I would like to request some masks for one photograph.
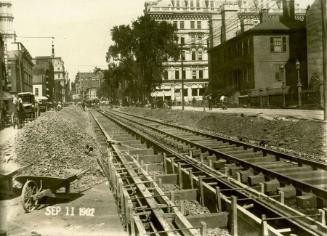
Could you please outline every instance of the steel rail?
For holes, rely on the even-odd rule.
[[[247,143],[240,141],[235,140],[226,138],[226,137],[211,134],[204,131],[196,130],[183,126],[176,124],[174,124],[166,123],[160,120],[152,118],[145,117],[120,111],[115,110],[115,112],[119,113],[149,121],[154,122],[167,126],[180,129],[187,131],[193,132],[193,133],[208,137],[224,141],[224,142],[228,142],[232,144],[241,145],[248,148],[252,148],[256,150],[261,151],[265,154],[271,154],[287,160],[293,161],[311,166],[314,168],[318,168],[320,169],[327,170],[327,164],[325,161],[321,161],[309,159],[302,157],[295,156],[293,155],[280,152],[273,150],[260,146],[253,144]]]
[[[322,199],[327,199],[327,191],[309,184],[287,176],[260,166],[251,163],[241,159],[225,153],[223,151],[219,151],[200,144],[176,135],[163,131],[151,126],[146,127],[155,131],[163,134],[168,135],[183,142],[185,142],[202,149],[202,150],[206,150],[212,153],[218,154],[221,157],[225,159],[230,160],[239,164],[250,167],[269,176],[273,177],[277,177],[281,182],[287,183],[291,183],[296,187],[304,191],[311,192],[315,194]],[[133,121],[132,119],[124,118],[132,122],[138,123],[140,125],[145,126],[145,124],[137,121]]]
[[[304,217],[305,215],[287,206],[280,203],[274,199],[270,198],[259,198],[259,195],[263,196],[263,194],[258,192],[253,189],[243,189],[245,190],[235,191],[242,194],[250,199],[254,197],[254,195],[258,197],[256,199],[252,199],[254,203],[256,203],[284,218],[286,221],[311,235],[325,235],[327,231],[326,227],[320,225],[319,226],[320,230],[323,227],[323,232],[310,224],[304,222],[297,219],[286,219],[289,217],[296,215]],[[99,112],[118,124],[122,126],[136,134],[142,137],[161,149],[180,159],[202,171],[206,174],[216,179],[220,182],[231,188],[237,189],[238,188],[245,188],[245,185],[231,178],[227,178],[229,182],[224,179],[220,177],[225,175],[203,164],[198,161],[185,156],[166,146],[160,142],[155,140],[146,134],[145,134],[140,131],[130,127],[131,125],[124,124],[121,120],[120,122],[116,114],[115,118],[109,116],[108,112]],[[138,125],[144,127],[144,123],[140,124],[134,121],[129,120],[125,117],[119,117],[121,118]],[[312,223],[313,222],[318,223],[313,219],[307,217],[306,221],[307,220]],[[146,127],[152,129],[154,127]]]
[[[133,161],[135,165],[141,172],[142,176],[139,175],[134,169],[130,167],[131,163],[126,160],[125,155],[128,155],[121,151],[118,144],[112,144],[111,142],[111,147],[116,155],[120,160],[122,165],[125,166],[130,178],[134,181],[133,185],[137,187],[138,191],[141,195],[141,198],[145,200],[148,206],[147,210],[151,211],[161,226],[162,228],[161,232],[166,232],[167,235],[176,235],[176,232],[182,231],[183,235],[198,235],[192,226],[186,219],[179,210],[175,209],[177,207],[172,205],[168,197],[160,190],[151,177],[149,177],[136,160],[133,157]],[[153,196],[149,190],[147,186],[144,185],[144,181],[141,180],[141,177],[145,178],[155,186],[157,187],[157,191],[161,194],[161,200],[163,200],[167,206],[167,207],[171,208],[180,225],[181,230],[175,229],[170,220],[168,220],[162,207],[159,206],[156,200],[157,196]],[[91,113],[92,116],[109,143],[112,139],[110,135],[106,132],[104,128],[96,117]],[[132,202],[134,196],[129,196],[129,198]],[[160,203],[161,206],[164,203]]]

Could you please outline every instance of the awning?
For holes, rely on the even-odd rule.
[[[0,94],[0,100],[4,101],[5,100],[12,100],[13,99],[13,95],[12,95],[9,93],[5,91],[1,91],[3,92]]]

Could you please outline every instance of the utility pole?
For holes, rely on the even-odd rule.
[[[184,101],[185,103],[184,98],[184,55],[183,50],[184,42],[181,42],[181,66],[182,74],[181,72],[182,86],[181,94],[182,98],[182,110],[184,110]]]
[[[326,15],[326,0],[321,0],[321,7],[322,15],[321,13],[322,19],[322,36],[323,56],[323,88],[324,108],[324,121],[327,121],[327,44],[326,39],[327,41],[326,34],[327,36],[326,23],[327,20]]]

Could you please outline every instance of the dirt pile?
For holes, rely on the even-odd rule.
[[[30,123],[26,124],[22,131],[17,136],[16,144],[17,162],[22,166],[33,164],[27,169],[24,174],[29,174],[39,176],[48,176],[66,178],[89,168],[88,172],[80,179],[74,182],[73,187],[80,189],[85,189],[92,186],[96,183],[102,181],[101,173],[96,161],[96,145],[95,141],[92,137],[79,127],[73,121],[66,118],[65,109],[60,112],[50,112]],[[71,119],[85,119],[85,116],[81,116],[79,111],[72,108],[67,108],[71,113]],[[90,152],[87,147],[93,147],[94,150]]]
[[[163,120],[167,123],[175,123],[195,129],[199,129],[206,130],[215,134],[224,135],[243,141],[259,145],[262,144],[273,149],[284,152],[291,153],[295,155],[306,156],[312,158],[325,160],[326,156],[326,147],[324,143],[325,135],[324,130],[327,130],[326,124],[308,120],[299,120],[295,121],[278,119],[268,120],[260,117],[241,114],[229,114],[211,113],[191,111],[182,111],[163,109],[123,108],[122,110],[130,113]]]

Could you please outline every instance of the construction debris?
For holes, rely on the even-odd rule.
[[[22,166],[32,164],[25,174],[44,176],[60,177],[65,178],[75,174],[83,170],[91,168],[79,181],[75,181],[72,188],[82,189],[86,189],[103,180],[100,170],[97,164],[95,150],[96,144],[94,138],[92,137],[79,127],[72,120],[65,119],[63,114],[64,110],[60,112],[50,112],[32,122],[27,124],[17,136],[16,145],[17,162]],[[85,116],[75,114],[76,119],[85,119]],[[82,112],[76,109],[74,113]]]

